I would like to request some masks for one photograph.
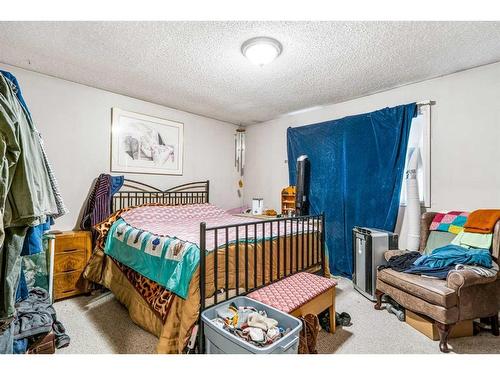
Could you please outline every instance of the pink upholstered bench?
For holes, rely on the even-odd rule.
[[[247,296],[254,299],[297,317],[309,314],[318,314],[328,308],[330,315],[330,332],[335,333],[335,287],[337,284],[334,280],[316,275],[306,272],[300,272],[252,292]]]

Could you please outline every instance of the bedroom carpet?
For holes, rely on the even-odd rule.
[[[373,310],[373,304],[354,290],[350,281],[345,279],[338,279],[336,307],[338,312],[346,311],[351,315],[353,325],[349,327],[339,327],[333,336],[321,330],[318,339],[318,349],[320,353],[364,354],[377,353],[440,354],[437,344],[384,310],[380,311]],[[69,353],[76,354],[142,353],[147,354],[155,352],[157,338],[137,326],[130,320],[127,310],[110,294],[99,294],[92,296],[82,296],[57,302],[55,306],[59,320],[63,322],[71,339],[70,346],[55,352],[63,354]],[[496,337],[487,332],[482,332],[480,335],[466,338],[450,339],[450,345],[455,353],[500,353],[500,337]]]

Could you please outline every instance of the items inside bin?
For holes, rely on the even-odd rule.
[[[258,347],[265,347],[272,344],[291,331],[291,328],[282,328],[277,320],[269,318],[265,310],[258,311],[255,307],[243,306],[238,307],[233,302],[229,305],[223,306],[216,310],[217,317],[211,321],[219,328],[223,329],[236,336]]]

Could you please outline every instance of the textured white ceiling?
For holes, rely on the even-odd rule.
[[[0,61],[5,63],[171,107],[238,124],[249,124],[263,121],[300,109],[339,102],[371,93],[489,63],[500,61],[500,22],[0,22]],[[263,67],[254,66],[241,55],[240,48],[244,41],[255,36],[269,36],[277,39],[283,44],[283,53],[274,63]]]

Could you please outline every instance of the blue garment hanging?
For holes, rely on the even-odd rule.
[[[52,224],[53,226],[54,222],[53,218],[48,218],[46,222],[33,227],[29,227],[24,241],[22,250],[21,252],[21,256],[32,255],[37,254],[43,251],[43,236],[44,232],[49,231]]]
[[[353,264],[352,251],[352,230],[354,226],[372,227],[392,231],[396,223],[410,127],[412,119],[416,114],[417,104],[413,103],[321,123],[288,129],[287,138],[290,184],[295,185],[296,178],[295,161],[302,154],[308,155],[310,162],[310,205],[312,214],[325,213],[325,232],[331,274],[352,277]]]
[[[110,195],[112,199],[113,195],[117,193],[123,185],[124,181],[124,176],[122,175],[118,175],[120,176],[111,176],[111,180]]]

